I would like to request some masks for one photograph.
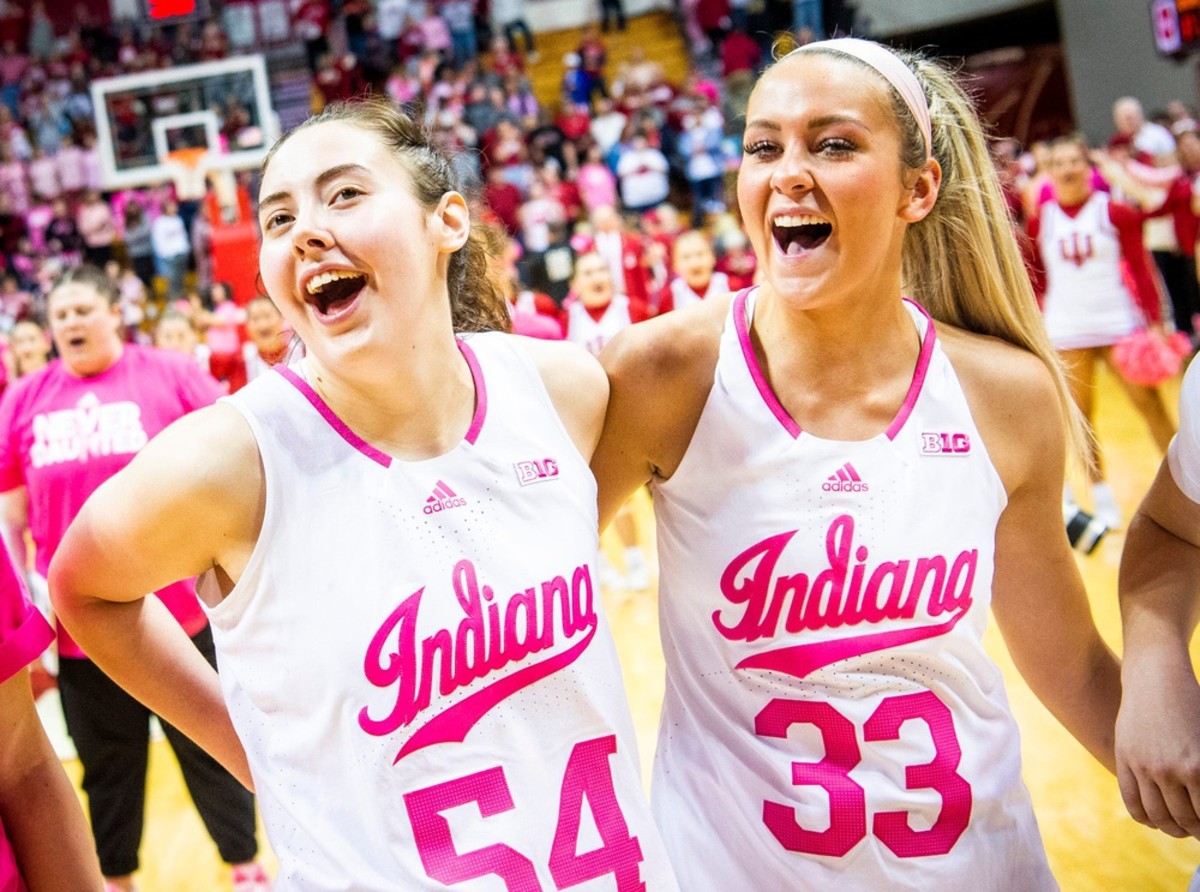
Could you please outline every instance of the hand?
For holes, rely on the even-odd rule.
[[[1200,687],[1189,665],[1177,665],[1151,674],[1141,667],[1136,682],[1127,679],[1116,726],[1116,749],[1118,782],[1125,805],[1136,821],[1178,838],[1190,836],[1200,839]]]

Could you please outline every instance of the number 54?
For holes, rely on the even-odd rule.
[[[613,873],[619,892],[646,892],[640,877],[641,847],[636,837],[631,837],[614,790],[609,757],[617,752],[616,737],[612,735],[576,744],[568,760],[561,787],[559,813],[548,866],[558,891]],[[421,861],[429,877],[449,886],[491,874],[501,878],[509,892],[543,892],[532,861],[508,845],[498,844],[462,853],[456,851],[447,819],[440,812],[474,801],[484,818],[515,808],[502,767],[496,767],[407,794],[403,797]],[[585,793],[603,845],[584,854],[576,854]]]

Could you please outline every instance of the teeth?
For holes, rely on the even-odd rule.
[[[828,221],[809,215],[782,215],[775,218],[773,222],[773,226],[789,228],[814,225],[828,225]]]
[[[307,284],[307,289],[310,294],[315,294],[328,285],[335,281],[350,278],[359,278],[360,274],[348,271],[330,271],[313,277]]]

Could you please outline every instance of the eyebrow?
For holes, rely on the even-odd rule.
[[[849,115],[829,114],[808,120],[806,127],[810,130],[817,129],[836,124],[845,123],[859,127],[870,132],[871,128],[860,119]],[[782,125],[772,119],[755,119],[747,122],[746,129],[757,128],[777,132],[783,130]]]
[[[318,175],[315,180],[315,186],[319,189],[336,179],[346,174],[369,174],[369,170],[364,166],[354,163],[348,163],[329,168]],[[290,193],[286,190],[273,193],[260,201],[258,206],[263,207],[290,197]]]

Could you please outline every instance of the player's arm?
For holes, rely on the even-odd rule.
[[[609,378],[610,394],[603,432],[591,463],[599,489],[599,516],[602,530],[611,521],[627,498],[653,477],[670,478],[686,451],[712,385],[722,325],[730,300],[717,299],[625,328],[606,347],[599,358]]]
[[[973,361],[960,363],[971,372],[963,377],[976,421],[1009,497],[997,529],[992,609],[1016,666],[1031,689],[1056,718],[1105,766],[1115,772],[1114,727],[1120,699],[1120,664],[1100,636],[1093,619],[1087,595],[1065,533],[1061,507],[1066,461],[1066,434],[1059,399],[1049,372],[1036,357],[1008,346],[974,340]]]
[[[10,840],[23,878],[30,890],[101,890],[103,883],[90,832],[74,790],[46,736],[34,705],[28,671],[23,669],[0,684],[0,812],[4,832]]]
[[[534,361],[555,409],[584,460],[589,462],[599,439],[609,392],[608,383],[602,369],[591,354],[574,344],[514,336]]]
[[[250,777],[243,750],[235,734],[214,671],[159,599],[145,595],[173,582],[217,568],[227,583],[237,579],[256,542],[264,508],[264,480],[256,443],[244,418],[232,407],[219,405],[185,416],[152,440],[125,469],[106,482],[89,498],[67,532],[51,564],[49,578],[52,601],[62,623],[94,661],[122,687],[201,745],[249,787]]]

